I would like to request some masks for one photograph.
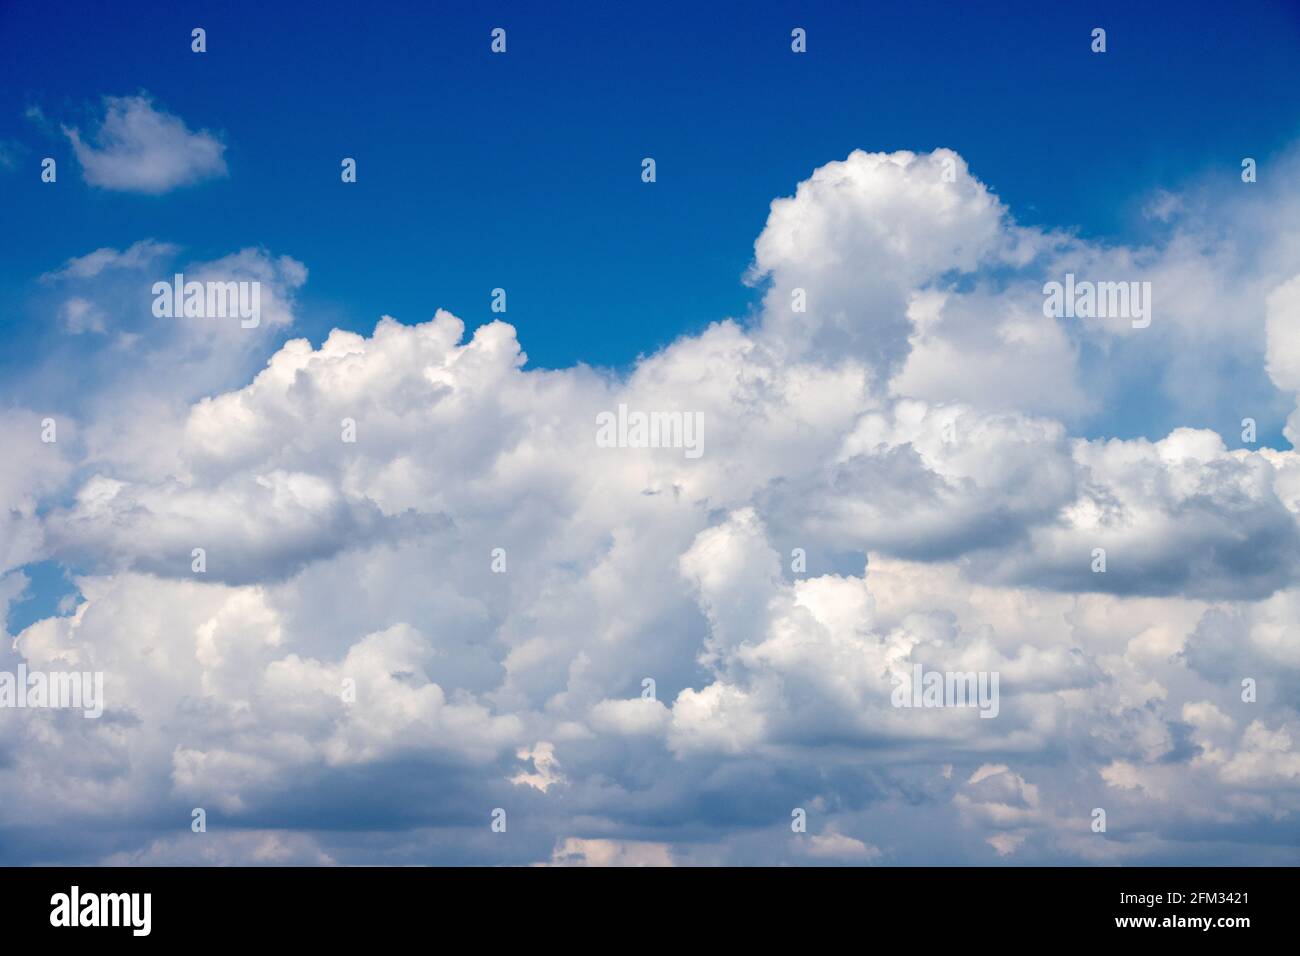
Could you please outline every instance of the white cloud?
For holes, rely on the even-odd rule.
[[[121,251],[108,247],[102,247],[87,254],[69,259],[60,269],[47,273],[41,277],[42,281],[54,281],[68,279],[89,279],[97,277],[106,271],[122,269],[137,270],[152,265],[157,259],[172,256],[178,251],[174,245],[148,239],[138,241]]]
[[[534,768],[533,772],[521,771],[511,778],[511,782],[517,786],[528,786],[545,793],[554,785],[565,781],[554,753],[554,745],[549,742],[541,741],[531,748],[519,748],[515,754],[519,760],[531,762]]]
[[[223,143],[206,130],[194,132],[178,117],[155,108],[149,96],[104,97],[105,115],[91,142],[86,141],[78,128],[63,126],[63,132],[71,142],[88,184],[112,190],[159,194],[206,179],[227,175]]]
[[[586,722],[598,732],[630,736],[660,734],[666,730],[670,716],[668,709],[658,700],[637,699],[623,700],[602,700],[592,708]]]
[[[104,319],[92,302],[79,297],[74,297],[64,302],[62,317],[66,327],[71,334],[79,334],[87,332],[94,332],[102,334],[106,331]]]
[[[1031,273],[1076,261],[1217,275],[1227,261],[1179,246],[1114,251],[1020,226],[953,153],[852,155],[778,202],[756,247],[755,274],[772,284],[753,327],[723,321],[641,360],[625,375],[528,369],[513,327],[494,321],[470,335],[449,312],[412,326],[384,317],[370,333],[268,344],[292,325],[306,270],[293,259],[249,249],[185,272],[258,278],[268,284],[267,330],[136,324],[106,290],[152,267],[155,249],[97,250],[57,273],[113,327],[150,332],[136,347],[151,362],[105,384],[56,449],[39,445],[38,415],[9,418],[14,463],[0,475],[11,567],[52,555],[84,568],[76,614],[39,621],[16,638],[13,659],[104,668],[110,702],[101,723],[26,712],[0,750],[0,827],[94,820],[102,831],[154,827],[162,803],[205,806],[260,834],[286,804],[328,820],[402,821],[401,838],[437,859],[623,864],[729,860],[1048,861],[1195,858],[1208,826],[1231,848],[1278,847],[1300,804],[1292,758],[1300,668],[1287,627],[1296,614],[1300,462],[1293,451],[1238,450],[1206,427],[1171,428],[1150,439],[1081,438],[1070,422],[1076,401],[1107,408],[1131,357],[1182,344],[1199,356],[1220,347],[1220,333],[1172,298],[1150,341],[1130,331],[1054,322],[1033,313]],[[700,411],[709,439],[698,461],[667,450],[597,448],[595,414],[618,405]],[[918,663],[930,669],[999,672],[1003,700],[996,720],[968,710],[894,708],[891,676]],[[1235,335],[1253,329],[1257,377],[1291,391],[1284,329],[1267,337],[1266,301],[1280,267],[1266,256],[1224,286],[1246,290]],[[347,861],[401,856],[374,833],[355,843],[323,831],[287,852]],[[94,858],[165,859],[182,850],[156,832],[153,844],[100,846]],[[1090,832],[1088,815],[1101,799],[1123,825],[1124,842]],[[487,813],[508,806],[515,841],[488,843]],[[1085,356],[1102,349],[1115,359],[1117,381],[1096,385]],[[813,838],[790,841],[788,812],[808,806]],[[800,282],[810,291],[808,316],[781,314]],[[1241,701],[1240,679],[1259,678],[1259,703]],[[207,573],[191,571],[192,548],[207,549]],[[1106,574],[1092,572],[1093,548],[1107,548]],[[342,419],[356,421],[357,442],[341,441]],[[658,700],[639,699],[644,678],[655,679]],[[1294,224],[1270,221],[1284,248]],[[490,565],[496,547],[509,556],[504,575]]]
[[[811,857],[819,859],[837,859],[860,863],[878,859],[883,855],[879,848],[837,831],[834,827],[829,827],[826,832],[808,835],[803,852]]]

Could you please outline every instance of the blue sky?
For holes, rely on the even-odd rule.
[[[488,320],[489,290],[504,285],[533,364],[620,366],[720,317],[748,315],[756,295],[740,281],[770,203],[824,162],[856,149],[956,149],[1024,223],[1073,228],[1090,237],[1131,236],[1148,193],[1201,179],[1235,179],[1243,145],[1264,160],[1296,138],[1294,93],[1300,48],[1300,12],[1290,3],[1253,4],[1251,16],[1222,17],[1216,4],[1000,4],[995,8],[923,2],[872,7],[858,3],[770,4],[399,4],[320,3],[306,17],[291,5],[140,3],[129,18],[99,3],[46,4],[16,0],[0,10],[0,139],[22,142],[27,174],[0,179],[14,242],[0,268],[0,289],[13,294],[27,280],[92,247],[125,247],[146,233],[208,258],[252,243],[292,255],[313,270],[304,295],[311,316],[301,331],[316,340],[334,326],[367,330],[381,312],[413,323],[446,306],[472,324]],[[101,96],[143,91],[194,127],[218,132],[228,144],[229,178],[163,197],[94,193],[70,177],[55,195],[29,173],[38,156],[72,157],[56,126],[82,122]],[[1,318],[8,341],[30,342],[32,319],[9,308]],[[344,155],[360,161],[356,189],[341,189],[337,166]],[[490,56],[487,33],[497,25],[508,27],[508,56]],[[809,56],[790,56],[789,31],[796,24],[809,30]],[[186,38],[194,24],[208,29],[209,53],[193,55]],[[642,156],[656,157],[660,180],[649,190],[638,179]],[[1089,31],[1098,24],[1109,29],[1106,56],[1089,53]],[[35,104],[55,127],[48,136],[22,114]]]
[[[0,4],[0,439],[0,670],[92,666],[108,674],[103,723],[60,712],[0,711],[0,862],[691,863],[1292,863],[1300,793],[1300,660],[1289,635],[1300,597],[1300,9],[1294,4],[982,4],[133,4],[129,16],[103,3]],[[178,271],[259,283],[265,309],[257,328],[150,312],[148,291]],[[890,679],[914,666],[1002,674],[999,717],[891,706]],[[1043,283],[1065,276],[1152,285],[1154,319],[1045,313]],[[700,416],[702,453],[593,441],[592,421],[620,406]],[[510,808],[510,840],[485,828],[493,807]],[[191,840],[190,811],[208,808],[207,842]],[[1095,806],[1112,813],[1109,836],[1087,827]],[[507,29],[507,54],[489,52],[492,28]],[[340,182],[341,158],[357,159],[357,183]],[[489,311],[494,287],[507,289],[508,313]],[[789,829],[792,807],[808,813],[807,835]],[[792,28],[807,30],[808,53],[790,51]],[[40,182],[45,156],[58,161],[57,184]],[[207,53],[190,52],[194,26],[207,30]]]

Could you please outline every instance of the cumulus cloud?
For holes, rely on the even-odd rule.
[[[886,373],[906,355],[910,326],[905,311],[910,292],[947,273],[972,271],[983,261],[1017,255],[1016,246],[1002,227],[1006,211],[982,183],[967,174],[965,162],[955,153],[942,149],[931,154],[854,152],[846,161],[827,163],[800,185],[794,196],[774,201],[765,229],[756,242],[751,280],[771,282],[764,300],[766,327],[786,348],[830,356],[846,350],[863,355],[874,369]],[[808,293],[807,313],[797,313],[791,308],[796,288]]]
[[[45,529],[38,513],[41,501],[65,484],[75,466],[67,453],[68,442],[75,435],[65,422],[63,434],[64,444],[58,444],[59,430],[57,422],[28,409],[9,406],[0,417],[0,444],[5,450],[5,466],[0,469],[0,575],[20,566],[39,559],[46,553]],[[43,442],[42,435],[57,439]]]
[[[26,710],[0,750],[0,844],[26,859],[67,855],[28,827],[96,825],[93,859],[503,862],[614,865],[739,862],[1158,862],[1287,860],[1300,791],[1295,765],[1297,661],[1287,628],[1296,598],[1300,463],[1293,450],[1240,446],[1201,424],[1138,437],[1085,434],[1079,424],[1156,368],[1163,388],[1183,373],[1163,350],[1215,351],[1222,339],[1200,306],[1167,293],[1150,329],[1043,316],[1041,284],[1064,269],[1224,275],[1243,303],[1236,330],[1260,380],[1294,407],[1286,328],[1290,276],[1271,253],[1231,271],[1224,251],[1189,242],[1179,211],[1198,202],[1162,203],[1171,238],[1156,247],[1102,248],[1063,233],[1024,228],[954,152],[851,154],[776,201],[756,248],[751,280],[767,287],[749,322],[722,321],[640,360],[627,374],[529,369],[514,327],[495,321],[472,332],[447,311],[413,325],[383,316],[368,335],[336,330],[318,344],[291,337],[305,266],[257,248],[185,267],[186,275],[258,278],[268,288],[265,330],[154,319],[142,304],[112,306],[117,282],[136,288],[175,251],[142,243],[69,260],[48,284],[101,310],[104,330],[156,332],[130,347],[156,375],[109,376],[70,420],[70,441],[43,447],[34,411],[10,419],[17,464],[0,483],[12,525],[8,569],[52,556],[78,569],[76,608],[16,634],[7,662],[104,669],[109,703],[100,722]],[[708,440],[698,460],[669,448],[600,448],[596,415],[618,407],[699,412]],[[969,707],[899,707],[893,690],[917,668],[1001,677],[996,718]],[[157,820],[186,828],[192,806],[250,835],[197,857]],[[1299,220],[1268,220],[1285,248]],[[793,807],[807,808],[808,834],[788,830]],[[509,812],[506,834],[488,829],[494,808]],[[1095,807],[1108,810],[1108,833],[1091,830]],[[791,312],[793,290],[807,292],[808,312]],[[1258,680],[1258,700],[1243,699],[1242,678]]]
[[[71,143],[88,184],[111,190],[158,195],[205,179],[224,177],[228,171],[223,156],[225,145],[207,130],[191,131],[181,118],[158,109],[147,95],[104,97],[104,115],[97,130],[86,139],[77,127],[63,126],[63,133]]]

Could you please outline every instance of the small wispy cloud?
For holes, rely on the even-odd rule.
[[[61,268],[41,275],[41,280],[46,282],[67,279],[84,279],[93,278],[106,271],[120,269],[137,269],[146,267],[158,259],[175,254],[178,250],[176,246],[151,239],[136,241],[128,248],[120,251],[110,247],[102,247],[84,255],[68,259]]]
[[[19,154],[25,150],[21,144],[13,141],[0,140],[0,170],[10,170],[16,168]]]
[[[71,142],[88,184],[111,190],[158,194],[206,179],[227,176],[223,143],[206,130],[191,131],[179,117],[156,109],[148,95],[104,98],[105,115],[92,143],[83,138],[79,129],[63,126],[63,132]]]
[[[92,302],[80,297],[75,297],[64,303],[61,313],[66,328],[73,334],[80,334],[86,332],[105,333],[105,324],[102,314]]]

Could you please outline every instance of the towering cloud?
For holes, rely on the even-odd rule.
[[[87,389],[130,399],[136,427],[110,430],[114,410],[87,400],[67,424],[74,441],[42,445],[34,414],[8,420],[9,568],[52,557],[80,570],[76,606],[24,628],[0,661],[104,670],[107,706],[99,722],[48,711],[0,714],[0,853],[10,860],[198,861],[186,842],[192,807],[206,808],[217,861],[666,863],[733,862],[1207,862],[1293,861],[1292,821],[1300,808],[1296,654],[1286,629],[1299,595],[1300,459],[1203,427],[1206,390],[1238,421],[1255,398],[1293,402],[1297,383],[1287,323],[1296,284],[1280,258],[1235,259],[1200,241],[1209,224],[1178,224],[1154,247],[1105,249],[1066,234],[1023,227],[954,152],[857,154],[822,168],[774,207],[756,246],[751,280],[768,284],[753,322],[720,321],[641,360],[626,374],[528,369],[513,327],[496,321],[470,334],[453,314],[274,345],[264,329],[179,329],[154,347],[221,385],[204,394],[179,377],[100,379]],[[1042,286],[1065,273],[1153,281],[1152,325],[1043,315]],[[620,407],[698,415],[706,438],[698,458],[671,447],[603,447],[597,416]],[[916,672],[999,675],[996,718],[964,707],[896,707],[892,690]],[[212,272],[261,278],[281,307],[265,325],[290,329],[305,268],[288,258],[250,250],[207,264]],[[160,253],[139,245],[71,260],[58,274],[108,317],[104,283]],[[1195,395],[1181,390],[1187,356],[1232,347],[1261,382],[1234,397],[1214,374]],[[1118,397],[1148,386],[1181,425],[1146,437],[1110,437]],[[1201,269],[1237,308],[1231,333],[1210,322],[1214,308],[1181,290]],[[1269,219],[1277,244],[1294,243],[1300,217]],[[251,378],[227,349],[270,356]],[[509,816],[508,838],[491,839],[496,808]],[[112,349],[112,323],[85,348]],[[1092,831],[1093,809],[1107,809],[1108,833]]]

